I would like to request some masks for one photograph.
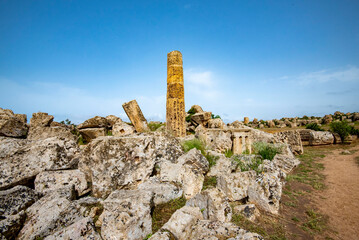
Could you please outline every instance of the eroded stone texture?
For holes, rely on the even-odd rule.
[[[4,109],[0,108],[0,136],[13,137],[25,137],[28,131],[28,127],[26,124],[26,114],[24,120],[22,116],[17,116],[21,114],[14,114],[11,110],[7,109]]]
[[[125,103],[122,105],[128,117],[135,128],[137,132],[144,132],[149,130],[147,125],[147,121],[144,116],[136,100],[132,100],[132,101]]]
[[[50,126],[50,125],[54,118],[54,116],[50,115],[47,114],[49,113],[39,112],[38,113],[34,113],[32,114],[32,118],[30,120],[30,126],[32,127],[36,127],[38,126],[43,127]]]
[[[249,118],[248,117],[244,117],[244,124],[248,124],[249,122]]]
[[[182,54],[178,51],[173,51],[167,54],[167,92],[166,115],[166,122],[167,130],[177,137],[183,137],[186,135],[186,131],[185,116],[186,116],[185,109],[184,92],[183,73],[183,69]]]
[[[55,137],[42,140],[32,140],[9,138],[0,137],[0,189],[6,189],[19,184],[25,184],[41,172],[47,170],[59,170],[72,168],[78,159],[77,158],[77,154],[79,150],[76,142],[72,140],[62,139]]]
[[[111,193],[111,194],[104,202],[104,210],[100,217],[102,222],[101,235],[103,239],[125,239],[132,240],[143,239],[152,232],[151,205],[151,201],[153,197],[153,193],[143,190],[118,190]]]

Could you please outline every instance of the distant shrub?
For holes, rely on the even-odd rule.
[[[218,115],[216,115],[212,114],[211,117],[213,119],[222,118]]]
[[[196,112],[196,111],[193,107],[186,113],[191,114],[195,114]]]
[[[349,125],[349,133],[352,135],[357,135],[359,138],[359,129],[355,129],[354,127]]]
[[[195,148],[201,151],[202,154],[205,155],[205,146],[203,142],[196,138],[194,139],[182,142],[182,147],[185,152],[187,152],[192,149]]]
[[[262,142],[256,142],[253,144],[254,150],[254,152],[259,155],[262,156],[263,159],[272,160],[277,153],[281,153],[281,149],[280,148],[273,145],[273,144]]]
[[[309,129],[317,131],[324,131],[324,129],[323,129],[316,123],[311,123],[306,125],[306,129]]]
[[[340,137],[342,143],[344,142],[349,135],[352,130],[351,131],[351,127],[347,122],[343,121],[339,121],[335,122],[332,122],[330,125],[330,129],[331,127],[332,132],[337,133]]]
[[[155,131],[159,128],[165,124],[153,122],[150,122],[146,125],[148,125],[148,127],[151,131]]]

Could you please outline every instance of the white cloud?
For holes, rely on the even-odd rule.
[[[215,100],[215,98],[218,98],[221,94],[218,88],[218,84],[216,83],[214,79],[215,79],[214,74],[210,71],[197,71],[193,69],[191,69],[184,72],[185,90],[195,97],[204,98],[208,100]]]
[[[359,68],[355,66],[350,66],[348,67],[343,69],[337,70],[329,69],[313,72],[301,74],[300,76],[294,77],[289,77],[285,76],[285,78],[283,77],[280,79],[292,79],[292,81],[300,84],[301,85],[306,85],[310,83],[325,83],[330,81],[351,82],[355,81],[359,81]]]

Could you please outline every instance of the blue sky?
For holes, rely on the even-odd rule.
[[[26,113],[29,119],[33,112],[42,111],[54,115],[57,122],[68,118],[76,124],[96,115],[105,116],[111,114],[127,119],[121,104],[136,98],[148,120],[165,120],[166,73],[167,53],[173,50],[179,50],[183,53],[186,111],[194,104],[202,105],[203,109],[218,114],[227,122],[246,117],[264,119],[310,115],[320,116],[337,111],[349,112],[359,111],[359,0],[273,1],[125,1],[57,0],[0,0],[0,107],[12,109],[15,113]]]

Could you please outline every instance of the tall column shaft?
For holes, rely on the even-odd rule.
[[[183,67],[182,54],[178,51],[173,51],[167,54],[167,91],[166,114],[166,122],[167,130],[177,137],[183,137],[186,135],[185,114],[184,88],[183,75]]]

